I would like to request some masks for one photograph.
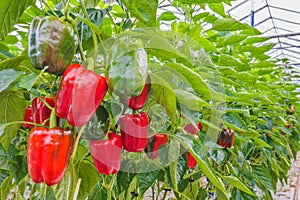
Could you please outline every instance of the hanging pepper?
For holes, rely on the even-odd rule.
[[[231,129],[223,128],[219,133],[217,143],[221,146],[227,148],[229,148],[233,146],[234,144],[234,131]]]
[[[37,127],[31,130],[28,142],[27,153],[28,170],[31,178],[35,183],[39,183],[44,182],[49,186],[59,183],[63,176],[68,165],[73,143],[73,139],[72,132],[58,127],[49,129],[45,128]]]
[[[46,106],[39,98],[35,97],[32,101],[32,112],[33,122],[37,124],[41,124],[45,123],[45,126],[49,126],[49,122],[51,113],[51,109]],[[42,99],[50,105],[48,106],[55,107],[55,103],[53,99],[54,98],[48,97]]]
[[[151,158],[154,159],[158,156],[158,151],[160,147],[166,144],[167,144],[168,140],[168,138],[166,134],[157,134],[153,136],[149,139],[149,142],[145,150],[146,153],[151,153]]]
[[[140,95],[131,97],[127,100],[127,104],[130,108],[134,110],[138,110],[142,108],[145,104],[146,101],[151,88],[150,80],[150,76],[148,76],[147,80],[143,89]]]
[[[202,125],[199,121],[197,124],[197,126],[195,126],[192,124],[187,124],[184,128],[185,131],[193,135],[194,135],[195,139],[198,140],[199,140],[198,134],[197,136],[198,131],[202,129]],[[192,156],[190,152],[186,152],[187,160],[187,164],[188,168],[194,168],[197,164],[197,163],[196,159]]]
[[[90,70],[86,70],[82,65],[78,64],[71,64],[66,70],[63,75],[60,85],[59,90],[56,97],[56,113],[58,117],[63,118],[67,118],[68,123],[73,126],[82,126],[88,122],[91,118],[102,101],[108,89],[105,77],[101,76]]]
[[[99,173],[107,175],[111,174],[115,174],[119,171],[121,162],[122,144],[121,137],[115,133],[111,132],[108,135],[108,140],[90,140],[90,150],[95,166]]]
[[[24,121],[26,122],[30,122],[34,123],[33,122],[32,107],[30,106],[26,108],[24,117]],[[23,123],[22,126],[26,129],[32,128],[34,126],[31,124]]]
[[[149,119],[146,113],[145,112],[141,112],[134,115],[128,114],[123,115],[120,119],[120,126],[122,141],[124,148],[125,149],[130,152],[139,152],[143,150],[144,150],[147,145],[148,140],[147,135],[148,135]]]
[[[53,16],[47,16],[43,18],[38,17],[34,18],[30,25],[28,36],[28,54],[31,62],[34,67],[38,69],[42,69],[46,66],[48,66],[47,72],[58,75],[60,75],[64,72],[65,68],[69,65],[75,53],[77,48],[78,42],[77,36],[71,24],[64,22]]]

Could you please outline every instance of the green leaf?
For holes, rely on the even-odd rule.
[[[82,181],[80,187],[79,193],[78,195],[78,199],[86,199],[93,190],[94,188],[97,184],[99,180],[97,179],[98,175],[98,171],[95,168],[90,162],[84,161],[82,162],[81,162],[79,166],[79,170],[78,174]]]
[[[169,168],[169,173],[172,184],[175,190],[178,190],[178,184],[179,180],[177,180],[178,170],[178,158],[180,154],[180,146],[179,142],[175,140],[171,140],[170,144],[169,145],[169,150],[168,154],[169,158],[168,158],[170,163]]]
[[[265,68],[274,67],[276,64],[274,62],[266,61],[262,61],[260,62],[259,62],[253,65],[254,68]]]
[[[194,137],[192,135],[182,134],[177,134],[173,137],[176,138],[183,147],[189,151],[196,160],[198,165],[202,170],[203,173],[218,190],[219,188],[220,193],[224,195],[222,196],[227,198],[224,199],[228,199],[227,192],[223,184],[217,176],[212,167],[206,158],[202,150],[198,151],[200,150],[195,151],[193,148],[193,145],[192,145]]]
[[[122,193],[123,191],[128,189],[136,174],[128,172],[123,171],[119,171],[117,175],[117,182],[118,194]]]
[[[18,20],[21,15],[22,15],[26,8],[33,4],[36,1],[34,0],[1,0],[0,5],[1,10],[3,10],[0,13],[0,40],[3,40],[7,34],[13,30],[13,26]]]
[[[11,69],[8,69],[0,71],[0,92],[1,92],[7,88],[12,83],[17,79],[24,73],[22,72]]]
[[[224,36],[226,37],[221,37],[218,42],[218,46],[225,46],[235,44],[239,44],[240,46],[240,42],[244,40],[246,37],[247,39],[247,35],[235,34],[234,35]]]
[[[232,195],[232,199],[237,200],[257,200],[258,198],[252,195],[246,193],[235,188],[233,188],[231,195]]]
[[[106,14],[110,12],[111,8],[112,7],[108,7],[108,8],[102,10],[93,8],[88,8],[87,11],[90,22],[94,24],[98,27],[100,27]],[[90,38],[92,37],[92,33],[89,26],[87,25],[83,22],[79,22],[78,25],[78,32],[80,35],[82,39],[82,41],[86,41]]]
[[[31,73],[26,75],[20,80],[19,85],[20,87],[26,89],[27,91],[31,91],[30,90],[34,85],[37,80],[38,80],[39,76],[40,75],[35,73]]]
[[[214,24],[213,29],[219,31],[233,31],[247,29],[252,28],[247,24],[245,24],[238,21],[232,18],[221,18],[214,22]]]
[[[0,124],[4,124],[10,122],[18,121],[22,121],[24,117],[25,108],[26,106],[24,97],[22,93],[17,91],[3,91],[0,95]],[[20,126],[20,124],[11,124],[13,125],[6,126],[4,129],[0,130],[0,141],[2,145],[7,150],[12,140],[15,136]]]
[[[267,169],[262,165],[252,165],[252,174],[257,182],[261,183],[262,185],[262,186],[275,192],[276,190],[276,183],[277,182],[273,181],[273,177],[272,177]]]
[[[1,199],[7,199],[7,197],[10,193],[13,185],[12,184],[13,176],[9,176],[2,182],[0,191],[1,193],[0,192],[1,196]]]
[[[238,178],[233,176],[222,176],[223,179],[232,186],[233,186],[242,191],[246,193],[251,195],[256,196],[256,194],[247,186]]]
[[[231,124],[234,125],[234,126],[244,130],[247,130],[247,125],[243,119],[237,114],[233,113],[226,113],[226,114],[222,116],[222,119]]]
[[[188,109],[197,111],[201,111],[202,107],[211,107],[211,105],[198,97],[192,93],[189,92],[184,90],[176,90],[178,89],[174,90],[179,104],[184,104]]]
[[[20,57],[15,57],[7,59],[4,60],[0,62],[0,70],[12,68],[12,69],[16,69],[20,64],[20,63],[26,59],[28,59],[28,57],[26,56],[18,56]]]
[[[178,18],[174,15],[174,13],[170,11],[166,11],[168,12],[163,12],[159,17],[158,19],[162,21],[172,21]]]
[[[219,58],[218,61],[218,65],[221,66],[239,66],[244,64],[242,63],[232,56],[226,54],[222,54]]]
[[[208,4],[209,8],[216,13],[224,17],[226,15],[225,12],[224,7],[222,3],[210,3],[212,4]]]
[[[139,196],[143,196],[146,191],[147,191],[149,187],[151,187],[154,182],[158,176],[159,174],[159,170],[154,171],[142,173],[138,173],[137,177],[138,179]]]
[[[169,116],[172,122],[175,122],[176,118],[176,96],[172,88],[171,87],[162,77],[158,76],[154,73],[152,73],[150,77],[151,81],[151,89],[153,90],[154,94],[155,97],[159,104],[163,106],[166,110],[167,115]]]
[[[158,0],[122,0],[122,2],[131,13],[134,16],[142,22],[147,26],[154,27],[156,26],[156,16],[158,5]]]

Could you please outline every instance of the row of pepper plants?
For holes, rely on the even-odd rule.
[[[299,149],[299,101],[297,97],[296,86],[291,80],[299,76],[286,59],[272,60],[267,54],[275,45],[262,36],[260,31],[232,18],[225,13],[224,5],[230,6],[230,0],[162,0],[118,0],[112,4],[96,0],[1,0],[0,5],[0,145],[0,199],[144,199],[165,199],[171,196],[180,199],[272,199],[278,182],[284,183],[293,158]]]

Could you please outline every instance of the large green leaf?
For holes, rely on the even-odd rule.
[[[252,173],[254,177],[257,182],[262,184],[261,186],[264,188],[271,189],[269,190],[276,191],[276,182],[272,179],[275,177],[272,177],[267,169],[262,165],[253,165],[252,168]]]
[[[12,83],[21,75],[24,73],[22,72],[11,69],[8,69],[0,71],[0,92],[2,92],[4,90]]]
[[[163,78],[159,76],[154,73],[152,73],[151,76],[151,87],[154,93],[155,98],[157,99],[158,103],[162,105],[166,110],[167,115],[170,117],[171,121],[175,122],[176,118],[176,96],[172,88]]]
[[[247,24],[245,24],[238,21],[232,18],[220,18],[222,19],[218,19],[214,24],[213,28],[214,30],[223,31],[233,31],[247,29],[252,28]]]
[[[13,30],[13,26],[18,20],[21,15],[22,15],[26,8],[33,4],[36,1],[34,0],[1,0],[0,3],[1,12],[0,13],[0,40],[3,40],[7,34]]]
[[[155,171],[148,172],[142,173],[138,173],[137,178],[138,179],[139,193],[140,196],[143,196],[145,192],[146,192],[149,187],[151,187],[154,182],[158,176],[159,174],[159,170],[157,170]]]
[[[151,27],[155,27],[156,25],[156,15],[158,4],[158,0],[123,0],[122,2],[131,13],[138,19],[146,25]]]
[[[24,97],[22,93],[17,91],[3,91],[0,95],[0,124],[3,124],[16,121],[22,121],[24,117],[25,108],[26,106]],[[15,136],[20,126],[20,124],[13,124],[1,129],[0,130],[0,141],[4,148],[7,150],[12,140]]]
[[[16,69],[20,64],[23,60],[28,59],[28,57],[24,56],[18,56],[20,57],[15,57],[7,59],[4,60],[0,62],[0,70],[12,68],[12,69]]]
[[[85,161],[84,161],[80,163],[79,170],[79,179],[80,177],[82,181],[81,183],[79,192],[78,197],[78,199],[86,199],[92,191],[97,184],[98,182],[97,176],[98,178],[98,173],[94,166],[89,162]]]
[[[223,46],[235,44],[238,44],[246,38],[247,38],[247,35],[235,34],[227,36],[224,37],[221,37],[218,42],[218,46]]]
[[[211,105],[195,95],[195,94],[192,93],[184,90],[174,90],[177,98],[178,99],[178,103],[181,104],[185,105],[188,109],[197,111],[201,111],[201,108],[204,107],[211,107]]]
[[[245,122],[238,114],[234,113],[226,113],[226,114],[222,116],[222,119],[236,127],[240,128],[241,129],[246,130],[247,128],[247,126]]]
[[[247,186],[238,178],[233,176],[222,176],[223,179],[232,186],[233,186],[242,191],[253,196],[256,196],[256,194]]]

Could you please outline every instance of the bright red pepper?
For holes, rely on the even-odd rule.
[[[228,148],[232,147],[234,144],[234,131],[231,129],[229,129],[223,128],[219,133],[217,142],[219,145],[223,147]]]
[[[148,78],[144,87],[140,95],[131,97],[127,100],[127,104],[130,108],[134,110],[138,110],[142,108],[145,104],[149,93],[151,88],[150,79],[149,75]]]
[[[123,115],[120,119],[120,126],[122,141],[122,143],[125,149],[130,152],[139,152],[145,149],[146,145],[147,147],[148,140],[147,135],[148,137],[149,119],[145,111],[134,115],[128,114]]]
[[[151,140],[150,146],[151,146],[150,148],[152,152],[151,157],[153,159],[157,157],[158,155],[158,151],[160,147],[168,143],[168,136],[165,134],[157,134],[153,136]]]
[[[30,133],[27,150],[27,156],[28,168],[29,174],[32,180],[37,183],[45,182],[49,186],[59,183],[63,176],[68,165],[71,152],[73,144],[73,136],[71,131],[56,127],[57,128],[46,129],[48,128],[33,128]]]
[[[24,117],[24,121],[26,122],[30,122],[34,123],[33,122],[32,107],[30,106],[26,108]],[[22,126],[26,129],[32,128],[33,126],[34,125],[30,124],[23,123]]]
[[[82,126],[86,124],[91,118],[102,101],[108,89],[105,77],[101,76],[90,70],[86,70],[82,65],[78,64],[71,64],[66,70],[63,75],[58,93],[56,99],[56,114],[61,118],[67,118],[68,123],[73,126]]]
[[[191,154],[192,153],[186,152],[187,160],[187,164],[188,168],[192,169],[193,168],[197,165],[197,161],[196,160]]]
[[[122,146],[121,136],[120,136],[115,133],[112,132],[108,134],[108,140],[90,140],[90,149],[92,157],[94,161],[95,166],[99,173],[107,175],[111,174],[115,174],[119,171],[120,167],[121,160]]]
[[[41,124],[45,123],[45,126],[49,126],[50,121],[50,117],[51,113],[52,110],[45,105],[39,98],[35,97],[32,101],[32,110],[33,122],[37,124]],[[44,98],[42,99],[50,105],[48,106],[55,107],[55,103],[53,99],[54,98]]]

